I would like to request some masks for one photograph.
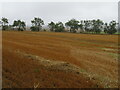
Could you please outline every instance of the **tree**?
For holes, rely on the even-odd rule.
[[[109,24],[109,29],[107,31],[108,34],[113,34],[117,32],[117,30],[116,25],[117,25],[116,21],[111,21]]]
[[[65,27],[66,26],[70,27],[70,32],[74,32],[75,34],[76,30],[78,30],[79,26],[79,21],[75,20],[76,19],[71,19],[71,20],[65,23]]]
[[[2,30],[7,30],[8,28],[8,19],[3,17],[2,18],[0,22],[1,26],[2,26]]]
[[[104,26],[104,33],[108,33],[109,28],[108,23],[105,23]]]
[[[95,33],[100,33],[103,27],[103,23],[104,24],[102,20],[98,19],[97,20],[93,20],[92,22],[93,28],[92,28]]]
[[[31,21],[32,25],[31,30],[34,31],[40,31],[42,29],[42,25],[44,25],[44,21],[40,18],[36,18],[36,17],[32,20]]]
[[[86,32],[90,32],[91,21],[89,20],[84,20],[84,27]]]
[[[48,24],[49,27],[51,31],[59,32],[63,32],[65,27],[64,26],[62,22],[59,22],[57,23],[52,22]]]
[[[13,25],[13,27],[16,27],[17,29],[18,25],[18,21],[14,20]]]
[[[85,21],[81,20],[79,25],[80,31],[81,32],[83,32],[84,28],[84,22]]]
[[[2,22],[0,20],[0,27],[2,27]]]
[[[25,28],[26,25],[24,21],[18,20],[16,22],[16,19],[13,23],[13,27],[16,27],[18,31],[22,31],[26,29]]]
[[[55,24],[56,23],[52,22],[48,24],[48,26],[50,29],[50,31],[55,31]]]
[[[55,24],[55,32],[63,32],[64,30],[64,26],[62,22],[59,22]]]
[[[21,27],[20,31],[21,30],[25,30],[26,28],[25,27],[26,25],[24,21],[21,21],[20,25]]]

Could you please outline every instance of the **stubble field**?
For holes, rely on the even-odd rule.
[[[120,53],[118,50],[119,49],[118,44],[118,35],[104,35],[82,34],[65,33],[45,32],[31,32],[27,31],[23,32],[7,31],[3,31],[2,34],[2,64],[3,82],[3,88],[10,87],[26,88],[24,87],[33,88],[69,88],[73,87],[74,88],[90,88],[103,87],[105,88],[118,87],[118,53]]]

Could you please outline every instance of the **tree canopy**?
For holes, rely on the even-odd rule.
[[[8,23],[9,23],[7,18],[3,17],[2,18],[0,22],[0,26],[2,27],[2,30],[7,30],[8,28]]]
[[[64,25],[62,22],[58,22],[56,23],[52,21],[49,24],[48,22],[48,26],[50,30],[50,31],[59,32],[63,32],[67,30],[70,32],[74,33],[78,32],[83,33],[94,33],[101,34],[99,33],[104,32],[106,34],[115,34],[118,30],[118,26],[117,28],[118,23],[117,22],[113,20],[108,23],[105,22],[99,19],[87,20],[82,20],[70,19],[72,20],[68,20]],[[26,23],[24,21],[18,20],[14,20],[13,25],[8,25],[9,23],[7,18],[2,17],[2,19],[0,21],[0,26],[2,27],[2,31],[3,30],[11,29],[13,26],[13,30],[15,28],[17,28],[18,31],[22,31],[26,29]],[[35,17],[33,18],[35,19],[31,20],[31,24],[32,24],[30,28],[32,32],[33,31],[38,31],[42,30],[42,25],[44,25],[44,21],[40,18],[39,17]],[[45,28],[44,31],[46,31]]]
[[[48,24],[48,28],[49,27],[51,31],[58,32],[64,32],[64,30],[65,28],[63,23],[61,22],[56,23],[52,22]]]
[[[79,25],[79,21],[76,20],[76,19],[72,19],[65,23],[65,26],[70,27],[70,32],[74,32],[75,33],[77,29],[78,31]]]
[[[26,25],[24,21],[19,20],[15,20],[13,23],[13,27],[16,27],[18,31],[22,31],[25,30]]]
[[[42,29],[42,25],[44,25],[44,22],[41,18],[37,17],[39,18],[35,17],[33,18],[35,19],[31,20],[32,25],[31,28],[32,31],[40,31]]]

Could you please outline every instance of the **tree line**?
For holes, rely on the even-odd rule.
[[[64,24],[61,22],[59,22],[55,23],[51,21],[52,22],[48,23],[49,30],[53,32],[70,32],[75,33],[79,31],[79,33],[92,33],[101,34],[99,33],[103,32],[107,34],[115,34],[118,30],[117,25],[118,27],[118,23],[117,22],[113,20],[108,23],[104,23],[103,21],[99,19],[95,20],[81,20],[79,21],[75,19],[72,19],[68,21]],[[9,25],[9,23],[8,19],[3,17],[0,21],[0,25],[3,31],[4,30],[11,30],[9,29],[13,30],[24,31],[26,30],[26,25],[25,21],[19,20],[14,20],[13,24],[11,25]],[[30,30],[33,31],[41,31],[42,29],[43,24],[44,26],[44,21],[42,19],[38,17],[34,17],[33,21],[32,19],[31,21],[31,25]]]

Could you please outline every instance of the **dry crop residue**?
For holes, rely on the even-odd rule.
[[[118,79],[118,59],[116,58],[118,51],[118,36],[116,35],[100,35],[80,34],[66,33],[44,32],[19,32],[7,31],[3,31],[2,41],[3,45],[2,51],[3,53],[3,87],[31,87],[35,88],[46,87],[79,87],[79,88],[84,87],[103,87],[107,88],[112,87],[117,87]]]

